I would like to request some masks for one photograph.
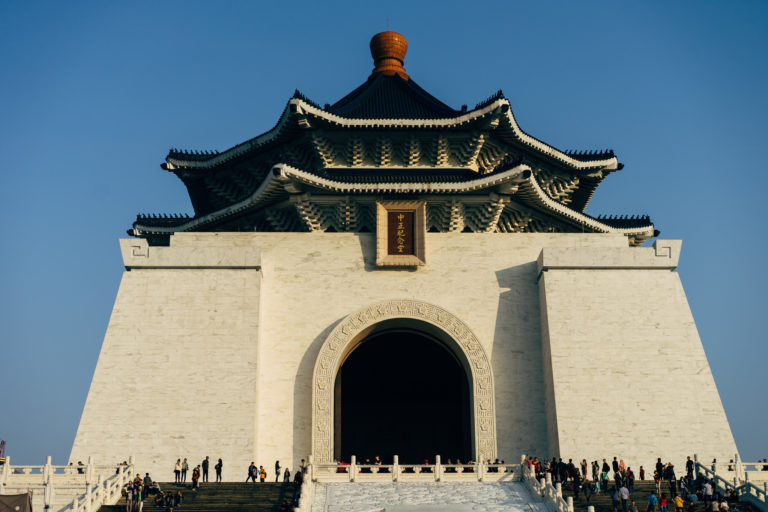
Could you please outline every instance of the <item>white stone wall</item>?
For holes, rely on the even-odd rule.
[[[546,393],[560,398],[542,362],[542,336],[552,339],[551,329],[568,323],[568,319],[542,322],[542,316],[572,293],[573,283],[564,282],[564,291],[553,292],[538,280],[541,249],[591,249],[601,254],[636,257],[623,236],[586,234],[505,234],[457,233],[427,234],[427,265],[416,270],[384,270],[376,268],[374,234],[318,233],[194,233],[173,235],[171,247],[147,247],[143,240],[121,240],[127,270],[122,282],[73,449],[74,459],[94,454],[99,462],[136,456],[138,468],[168,480],[175,458],[187,456],[197,463],[203,455],[225,459],[225,479],[242,480],[251,459],[271,471],[277,458],[292,470],[311,450],[311,384],[316,355],[328,333],[342,318],[368,304],[384,299],[416,299],[442,306],[467,324],[484,346],[494,369],[499,455],[507,460],[516,460],[520,453],[549,454]],[[635,318],[640,299],[610,311]],[[573,375],[558,355],[554,374]],[[715,392],[721,430],[730,432]],[[711,439],[698,429],[693,442],[697,447]],[[686,306],[677,310],[683,322],[692,322]],[[646,430],[631,428],[628,439],[639,438]],[[637,335],[633,339],[640,345],[657,343]],[[567,433],[550,421],[553,436]],[[545,312],[540,308],[540,289],[546,292]],[[581,295],[582,307],[589,309],[590,297]],[[661,293],[651,286],[649,298],[653,300]],[[605,315],[605,322],[612,325],[616,318]]]
[[[678,274],[671,270],[676,266],[680,249],[680,241],[658,241],[656,248],[640,248],[622,252],[591,249],[544,249],[539,261],[542,310],[544,364],[551,367],[546,380],[548,402],[555,404],[549,411],[550,451],[566,458],[600,460],[604,457],[618,456],[637,470],[641,464],[651,473],[657,456],[676,464],[679,474],[686,456],[697,453],[701,460],[730,460],[737,450]]]
[[[234,269],[214,266],[215,261],[203,261],[204,268],[184,268],[189,262],[189,255],[178,251],[173,259],[173,248],[150,248],[148,257],[122,243],[127,265],[132,263],[137,266],[124,274],[120,286],[70,458],[85,461],[90,454],[100,464],[125,460],[131,455],[136,456],[138,472],[148,472],[159,481],[173,480],[173,464],[179,457],[190,457],[190,467],[208,455],[213,459],[210,470],[212,475],[216,458],[222,457],[226,463],[253,457],[255,445],[257,358],[261,272],[255,268]],[[144,269],[130,259],[151,261],[158,256],[158,268]],[[226,465],[224,473],[240,479],[241,468]]]

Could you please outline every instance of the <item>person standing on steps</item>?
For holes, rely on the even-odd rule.
[[[181,482],[185,484],[186,480],[187,472],[189,467],[187,459],[185,457],[181,465]]]
[[[177,461],[174,467],[175,483],[180,483],[181,475],[181,460],[177,458]]]
[[[209,462],[209,456],[206,456],[204,460],[202,462],[202,472],[203,482],[208,482]]]
[[[256,471],[257,473],[256,467],[254,462],[252,461],[249,467],[248,468],[248,475],[246,479],[246,483],[247,482],[252,479],[254,484],[256,481]]]
[[[280,468],[279,460],[278,459],[275,463],[275,473],[276,477],[275,482],[279,482],[281,466]]]
[[[200,465],[196,466],[198,467],[195,467],[192,473],[192,489],[193,491],[197,491],[198,483],[198,481],[200,477]]]
[[[267,475],[266,469],[262,466],[259,467],[259,472],[260,482],[265,482]]]
[[[219,458],[217,464],[215,465],[216,477],[216,482],[221,482],[222,478],[222,471],[223,465],[222,460],[223,459]]]
[[[288,483],[290,483],[290,472],[288,468],[285,468],[283,480],[283,482]]]

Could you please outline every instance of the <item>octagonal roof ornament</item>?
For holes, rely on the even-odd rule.
[[[408,44],[406,38],[402,35],[393,31],[385,31],[374,35],[370,42],[370,48],[371,54],[374,60],[374,69],[371,76],[382,74],[388,76],[398,75],[402,78],[408,80],[409,76],[403,66],[404,62],[404,58],[408,48]]]

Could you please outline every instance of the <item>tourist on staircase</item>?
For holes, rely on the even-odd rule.
[[[279,482],[280,474],[281,467],[279,463],[279,460],[276,460],[275,465],[275,482]]]
[[[185,457],[181,465],[181,483],[185,483],[186,481],[187,472],[189,467],[189,465],[187,459]]]
[[[216,477],[216,482],[221,482],[222,480],[222,473],[223,463],[221,458],[219,458],[217,464],[215,465]]]
[[[200,464],[193,469],[192,476],[192,489],[193,491],[197,491],[198,483],[198,481],[200,477]]]
[[[203,482],[208,482],[209,466],[209,456],[206,456],[204,460],[202,462],[202,478]]]
[[[181,471],[182,467],[181,463],[181,459],[177,459],[177,461],[174,467],[175,484],[176,483],[181,483]]]
[[[257,469],[253,460],[248,468],[248,472],[246,480],[247,483],[251,478],[254,484],[256,481],[257,473]]]
[[[648,499],[648,501],[647,512],[654,512],[656,511],[656,507],[658,503],[658,499],[654,491],[652,491]]]

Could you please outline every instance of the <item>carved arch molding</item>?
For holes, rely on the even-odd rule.
[[[369,333],[372,327],[385,320],[402,319],[414,319],[431,324],[455,342],[454,350],[461,350],[460,356],[467,361],[471,380],[472,397],[474,450],[476,460],[496,459],[497,455],[495,400],[492,367],[485,351],[474,334],[465,323],[441,307],[421,301],[409,300],[387,300],[374,303],[348,316],[328,335],[318,354],[313,373],[312,404],[312,453],[314,462],[333,462],[333,426],[334,382],[337,373],[351,349]]]

